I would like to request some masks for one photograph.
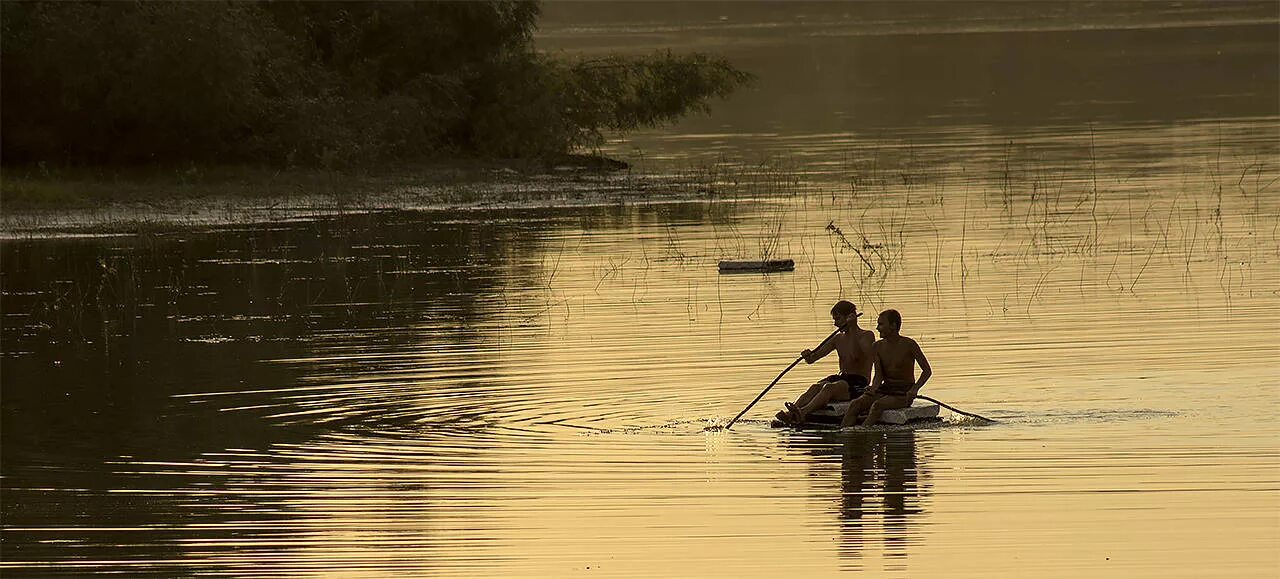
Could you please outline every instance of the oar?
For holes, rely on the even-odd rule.
[[[932,402],[948,409],[954,412],[967,416],[980,419],[992,423],[997,423],[998,421],[980,415],[967,412],[957,409],[947,404],[927,396],[917,394],[914,398],[920,398]]]
[[[728,430],[733,424],[762,399],[765,394],[789,371],[804,359],[802,355],[794,361],[788,366],[745,408],[726,425],[723,429]],[[829,341],[846,328],[842,326],[822,341],[816,349],[820,350]]]

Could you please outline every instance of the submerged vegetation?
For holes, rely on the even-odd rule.
[[[35,338],[62,345],[95,343],[117,352],[143,315],[160,332],[172,320],[186,340],[255,340],[290,336],[237,334],[215,315],[211,296],[235,295],[248,315],[282,322],[271,330],[305,332],[320,320],[383,323],[440,296],[465,301],[496,289],[483,284],[507,278],[527,295],[518,324],[558,323],[600,304],[682,303],[689,324],[710,312],[764,312],[771,304],[844,295],[870,310],[908,302],[913,309],[968,308],[976,315],[1025,319],[1068,303],[1091,304],[1186,294],[1201,307],[1222,307],[1268,295],[1280,247],[1273,188],[1280,182],[1274,162],[1264,158],[1236,157],[1211,148],[1188,154],[1186,174],[1136,176],[1129,163],[1048,163],[1034,144],[1000,146],[968,173],[952,172],[931,162],[889,158],[888,148],[871,142],[821,181],[783,159],[748,164],[726,159],[665,181],[610,177],[578,182],[597,197],[567,212],[578,200],[562,181],[541,190],[531,181],[498,191],[483,183],[485,203],[459,197],[450,201],[485,212],[423,216],[420,198],[343,199],[346,205],[278,206],[210,215],[214,228],[130,225],[130,240],[85,244],[71,253],[58,240],[16,240],[3,246],[11,303],[28,317],[8,328],[12,340]],[[795,259],[795,273],[721,277],[714,266],[719,259]],[[1078,134],[1072,159],[1097,159],[1092,135]],[[633,204],[610,191],[644,192],[645,201],[677,201]]]
[[[751,78],[725,61],[700,54],[658,54],[573,61],[538,53],[531,43],[540,5],[534,1],[492,0],[481,2],[6,2],[0,25],[3,46],[2,141],[4,165],[102,166],[264,162],[277,166],[339,167],[378,161],[468,157],[547,158],[599,144],[602,130],[623,131],[662,124],[706,107],[710,98],[725,96]]]

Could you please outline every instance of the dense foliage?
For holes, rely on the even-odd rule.
[[[462,155],[525,157],[555,154],[598,143],[603,130],[623,131],[670,122],[743,84],[750,78],[723,61],[696,54],[601,59],[574,63],[534,52],[531,37],[539,11],[536,1],[492,0],[485,2],[4,2],[0,16],[0,151],[6,164],[37,162],[109,164],[190,161],[266,160],[274,163],[334,165],[375,160]]]

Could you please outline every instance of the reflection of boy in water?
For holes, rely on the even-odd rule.
[[[856,311],[856,305],[842,299],[831,308],[833,323],[842,330],[815,350],[805,350],[800,354],[808,364],[812,364],[834,351],[838,352],[840,373],[829,376],[815,383],[793,403],[786,403],[787,410],[778,413],[775,417],[784,422],[802,423],[807,415],[833,401],[847,401],[860,395],[869,382],[868,378],[871,373],[871,350],[875,334],[858,326],[857,319],[861,314]]]
[[[851,426],[864,411],[868,414],[863,426],[876,424],[884,410],[903,408],[910,406],[914,397],[932,375],[931,368],[916,341],[899,333],[901,326],[901,315],[896,310],[888,309],[879,314],[877,326],[881,339],[873,344],[872,353],[875,369],[875,378],[870,387],[850,405],[842,422],[842,426]],[[915,379],[915,366],[918,362],[921,369],[919,381]]]

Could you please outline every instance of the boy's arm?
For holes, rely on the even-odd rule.
[[[871,349],[871,354],[873,358],[873,378],[870,384],[865,392],[876,393],[884,378],[884,373],[883,362],[879,353],[879,342],[873,342]]]
[[[921,373],[914,387],[909,391],[908,395],[912,397],[916,396],[921,388],[923,387],[932,375],[931,367],[927,359],[920,348],[918,343],[912,340],[913,357],[921,369]]]
[[[828,340],[823,344],[820,344],[818,348],[814,350],[804,350],[801,355],[808,364],[812,364],[829,354],[835,349],[835,338]]]

